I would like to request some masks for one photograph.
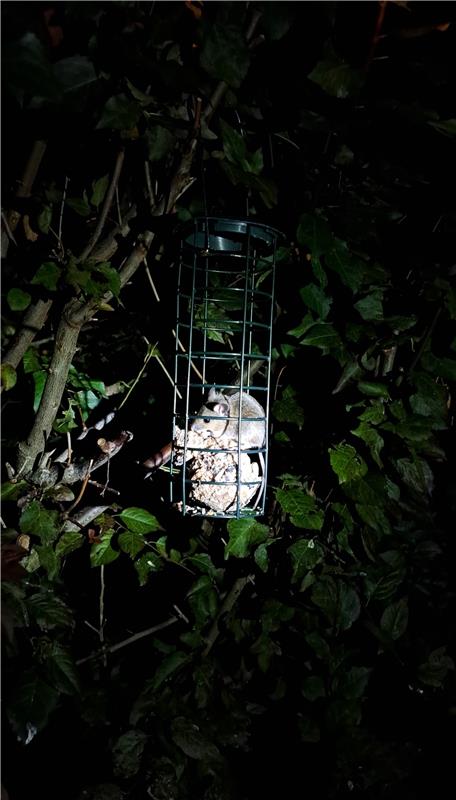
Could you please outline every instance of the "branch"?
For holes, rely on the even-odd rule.
[[[254,575],[249,575],[245,577],[237,579],[225,598],[218,614],[212,625],[206,638],[206,646],[203,652],[203,658],[208,655],[220,633],[218,625],[221,618],[225,613],[229,613],[235,604],[238,598],[247,584],[253,580]]]
[[[31,196],[32,188],[42,160],[47,147],[47,142],[37,139],[34,143],[17,190],[15,194],[15,198],[27,198]],[[21,218],[21,214],[13,207],[7,214],[7,221],[11,233],[14,233]],[[9,238],[2,242],[2,257],[6,257],[9,245]]]
[[[3,362],[11,365],[16,369],[35,336],[43,327],[48,315],[53,302],[52,300],[38,300],[34,305],[30,306],[25,315],[22,327],[16,336],[5,355]]]
[[[125,153],[123,147],[118,153],[114,169],[112,178],[105,197],[101,213],[95,230],[91,238],[77,261],[85,261],[94,248],[99,239],[107,218],[112,203],[123,165]]]
[[[106,656],[106,654],[115,652],[141,639],[151,635],[169,626],[174,624],[178,621],[178,617],[172,616],[167,620],[145,630],[139,632],[116,644],[108,648],[104,648],[86,657],[76,661],[76,665],[78,666],[89,661]]]
[[[72,516],[71,520],[67,520],[62,527],[62,532],[79,532],[107,510],[110,507],[108,503],[101,505],[86,507],[76,514]]]

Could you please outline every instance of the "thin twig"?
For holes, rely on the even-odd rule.
[[[102,648],[104,648],[104,606],[105,584],[105,575],[104,570],[105,566],[103,563],[100,567],[100,588],[99,611],[99,640]],[[104,666],[107,667],[107,658],[105,653],[103,657]]]
[[[156,300],[158,302],[160,302],[160,298],[157,291],[151,275],[151,273],[147,263],[147,259],[145,258],[144,257],[144,262],[146,270],[146,274],[150,283],[153,292]]]
[[[208,655],[220,633],[218,625],[221,618],[225,613],[229,613],[233,607],[246,585],[254,580],[254,575],[248,575],[248,576],[237,579],[226,596],[212,625],[206,638],[206,646],[203,652],[203,658]]]
[[[58,240],[60,249],[63,250],[62,239],[62,232],[63,218],[64,208],[66,197],[69,180],[68,176],[65,176],[65,181],[63,194],[60,209],[59,221],[58,234]]]
[[[76,664],[78,666],[89,661],[111,654],[141,639],[154,634],[155,633],[178,622],[178,617],[172,615],[169,619],[145,630],[139,632],[116,644],[108,648],[105,648],[77,661]]]
[[[151,181],[149,161],[147,159],[144,163],[145,175],[147,191],[148,193],[150,206],[153,207],[156,202],[156,197],[153,190]]]
[[[91,459],[88,466],[86,476],[85,476],[79,493],[76,499],[67,511],[66,513],[68,517],[77,506],[82,498],[85,492],[90,476],[91,471],[93,464],[93,459]]]
[[[192,359],[190,362],[191,366],[195,372],[202,382],[204,382],[204,379],[202,374],[198,369],[194,363]],[[176,331],[172,328],[172,333],[175,338],[176,338],[178,345],[182,351],[182,352],[186,353],[187,352],[185,348],[181,342],[177,337]]]
[[[116,204],[118,219],[118,223],[121,227],[122,225],[122,217],[120,205],[119,196],[118,186],[117,184],[115,190]]]
[[[78,261],[85,261],[93,250],[99,239],[106,221],[109,211],[113,201],[115,190],[117,186],[121,171],[123,166],[125,153],[123,147],[118,153],[111,182],[106,193],[101,213],[95,230],[87,245],[80,256]]]
[[[435,315],[424,336],[415,357],[412,362],[409,368],[409,373],[414,372],[413,371],[420,360],[436,325],[442,309],[440,306],[436,311]]]
[[[13,242],[13,244],[17,246],[17,243],[13,234],[10,228],[6,215],[2,209],[1,213],[1,217],[9,240]]]

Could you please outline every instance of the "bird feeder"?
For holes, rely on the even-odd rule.
[[[265,511],[268,458],[268,422],[275,262],[279,231],[253,221],[203,217],[195,220],[182,237],[178,280],[173,419],[173,446],[170,471],[171,502],[185,515],[236,518],[261,516]],[[264,428],[264,441],[260,435],[254,447],[246,434],[256,425]],[[222,404],[207,401],[221,396],[227,401]]]

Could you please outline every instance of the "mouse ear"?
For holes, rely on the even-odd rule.
[[[219,402],[214,404],[213,409],[214,413],[219,416],[228,416],[229,414],[229,407],[228,403],[224,402]]]
[[[209,391],[207,401],[210,402],[215,402],[221,399],[221,395],[220,392],[215,389],[215,387],[211,387]]]

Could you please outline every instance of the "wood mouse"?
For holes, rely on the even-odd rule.
[[[192,430],[201,433],[206,431],[217,440],[238,440],[239,424],[239,408],[241,393],[237,392],[231,395],[226,395],[211,387],[207,399],[199,411],[191,426]],[[250,395],[242,392],[240,444],[242,449],[253,449],[262,448],[265,442],[266,424],[264,410],[257,400]]]

